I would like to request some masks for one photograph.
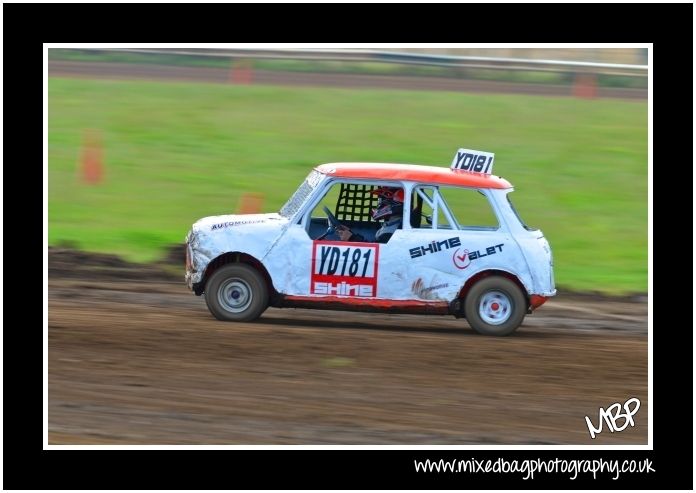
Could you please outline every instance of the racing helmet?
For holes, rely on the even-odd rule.
[[[378,200],[377,207],[371,211],[373,220],[388,219],[393,216],[403,216],[404,194],[403,189],[396,187],[377,187],[372,193],[379,196]]]

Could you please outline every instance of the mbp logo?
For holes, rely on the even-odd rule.
[[[636,398],[630,398],[622,405],[619,403],[614,403],[606,409],[600,407],[599,416],[598,428],[595,428],[588,416],[585,416],[586,423],[591,437],[594,440],[596,435],[602,432],[603,422],[606,423],[607,427],[611,433],[623,431],[629,426],[634,426],[633,416],[637,413],[640,407],[640,400]],[[624,413],[620,412],[623,406]]]
[[[375,297],[377,292],[377,272],[379,248],[378,244],[351,243],[345,242],[319,242],[315,241],[313,246],[312,269],[310,284],[310,293],[320,295],[332,295],[356,297]]]

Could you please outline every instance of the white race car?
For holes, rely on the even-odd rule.
[[[186,283],[196,295],[204,295],[209,310],[217,319],[229,321],[250,321],[258,318],[268,306],[396,313],[447,314],[465,318],[477,332],[489,335],[508,335],[520,326],[525,316],[555,294],[552,251],[542,232],[525,226],[508,198],[513,186],[504,179],[491,175],[494,154],[459,148],[450,167],[372,163],[329,163],[315,168],[278,213],[212,216],[197,221],[186,237]]]

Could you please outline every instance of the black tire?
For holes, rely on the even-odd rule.
[[[472,328],[480,334],[494,336],[507,336],[516,330],[521,324],[527,312],[527,305],[525,297],[518,285],[509,279],[499,276],[490,276],[480,280],[471,288],[465,300],[465,315]]]
[[[206,282],[205,293],[204,297],[209,310],[218,320],[243,322],[252,321],[258,318],[268,306],[268,289],[265,281],[259,272],[251,266],[239,263],[225,265],[214,272]]]

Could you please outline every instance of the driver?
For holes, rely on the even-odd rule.
[[[391,237],[396,230],[402,227],[402,222],[404,199],[404,193],[403,189],[396,187],[379,187],[371,192],[378,196],[378,200],[377,207],[372,210],[372,218],[377,221],[382,220],[384,221],[380,229],[376,232],[375,241],[379,243],[386,243]],[[335,230],[341,241],[368,242],[362,235],[353,232],[347,227],[342,225]]]

